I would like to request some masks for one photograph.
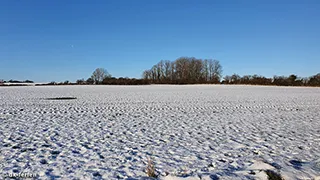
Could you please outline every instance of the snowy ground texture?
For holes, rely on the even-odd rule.
[[[160,179],[216,179],[266,179],[267,175],[262,170],[271,169],[282,174],[285,179],[317,179],[320,175],[320,88],[241,86],[203,85],[185,85],[181,86],[161,85],[149,86],[65,86],[31,87],[0,87],[0,180],[7,173],[36,173],[40,179],[146,179],[145,169],[148,156],[153,158]],[[78,97],[71,100],[46,100],[55,97]]]

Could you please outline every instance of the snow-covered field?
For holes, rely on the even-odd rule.
[[[266,174],[259,170],[273,169],[287,179],[312,179],[320,176],[320,88],[241,86],[204,85],[185,85],[181,86],[165,85],[153,85],[149,86],[59,86],[37,87],[0,87],[0,180],[8,173],[28,172],[39,175],[38,179],[60,178],[65,179],[142,179],[147,176],[145,172],[147,157],[153,158],[161,179],[177,176],[198,179],[235,179],[266,178]],[[46,100],[55,97],[78,97],[72,100]]]

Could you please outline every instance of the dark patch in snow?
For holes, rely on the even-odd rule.
[[[303,162],[296,160],[290,160],[289,162],[292,164],[295,169],[300,170],[302,168]]]
[[[281,169],[282,167],[278,164],[274,162],[270,164],[272,166],[276,168],[277,169]]]
[[[57,97],[53,98],[45,98],[45,100],[73,100],[78,98],[75,97]]]
[[[43,159],[41,159],[40,162],[42,164],[47,164],[48,163],[47,160]]]

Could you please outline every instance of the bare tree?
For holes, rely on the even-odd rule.
[[[217,60],[213,60],[213,70],[212,74],[213,72],[212,76],[214,81],[216,82],[220,82],[220,81],[222,77],[222,67],[219,61]]]
[[[167,61],[164,61],[164,72],[165,80],[168,81],[168,79],[169,79],[171,75],[171,70],[170,72],[171,66],[171,62],[169,60],[165,60]]]
[[[287,79],[288,82],[290,86],[296,85],[297,77],[298,79],[297,75],[291,74],[293,75],[290,75]]]
[[[209,74],[208,80],[211,81],[212,81],[213,66],[213,61],[214,60],[210,59],[208,61],[208,76]]]
[[[224,77],[223,84],[230,84],[231,82],[231,76],[228,75]]]
[[[237,74],[233,74],[232,76],[231,74],[231,84],[239,84],[240,82],[241,77]]]
[[[153,82],[155,82],[157,78],[157,67],[158,66],[154,65],[151,70],[151,75]]]
[[[157,79],[160,83],[162,79],[163,79],[164,73],[164,64],[162,59],[156,66],[157,66],[156,70],[157,68]]]
[[[204,72],[202,72],[204,80],[207,82],[209,78],[208,62],[208,61],[206,58],[203,62],[203,64],[202,71]]]
[[[189,71],[188,73],[190,63],[189,62],[189,58],[187,57],[182,57],[178,58],[175,62],[176,67],[175,65],[175,67],[177,75],[176,79],[177,78],[181,82],[186,82],[186,81],[188,77]]]
[[[245,76],[241,77],[241,81],[240,79],[241,84],[250,84],[251,82],[249,81],[251,81],[253,77],[250,75],[243,75]]]
[[[208,60],[209,80],[210,81],[216,83],[220,82],[220,81],[222,77],[222,67],[219,61],[218,60],[214,60],[210,59]]]
[[[86,80],[86,84],[94,84],[94,81],[91,77]]]
[[[76,81],[77,82],[75,83],[80,85],[81,84],[85,84],[85,80],[83,79],[79,79]]]
[[[188,81],[192,83],[199,83],[202,75],[202,61],[201,59],[197,59],[193,57],[191,58],[189,58],[189,65],[188,69],[189,73]]]
[[[106,78],[111,78],[111,76],[106,69],[102,68],[97,68],[93,73],[91,77],[93,80],[95,84],[99,84]]]
[[[171,62],[171,69],[170,70],[171,78],[170,79],[172,83],[175,79],[176,81],[176,63],[175,62]]]
[[[317,74],[309,78],[309,82],[308,85],[313,86],[320,86],[320,73]]]
[[[148,80],[150,80],[152,78],[151,75],[151,73],[152,75],[151,70],[146,70],[144,71],[142,77],[143,75],[143,79]]]

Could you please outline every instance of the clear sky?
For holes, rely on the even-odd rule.
[[[0,0],[0,79],[33,80],[37,82],[62,81],[67,80],[74,81],[81,78],[88,78],[96,67],[106,68],[114,77],[141,77],[142,72],[161,60],[174,60],[182,56],[190,56],[198,58],[210,58],[219,60],[224,68],[224,75],[239,74],[257,74],[267,76],[296,74],[300,76],[309,76],[320,72],[320,0],[312,0],[204,0],[116,0],[112,1],[104,0]]]

